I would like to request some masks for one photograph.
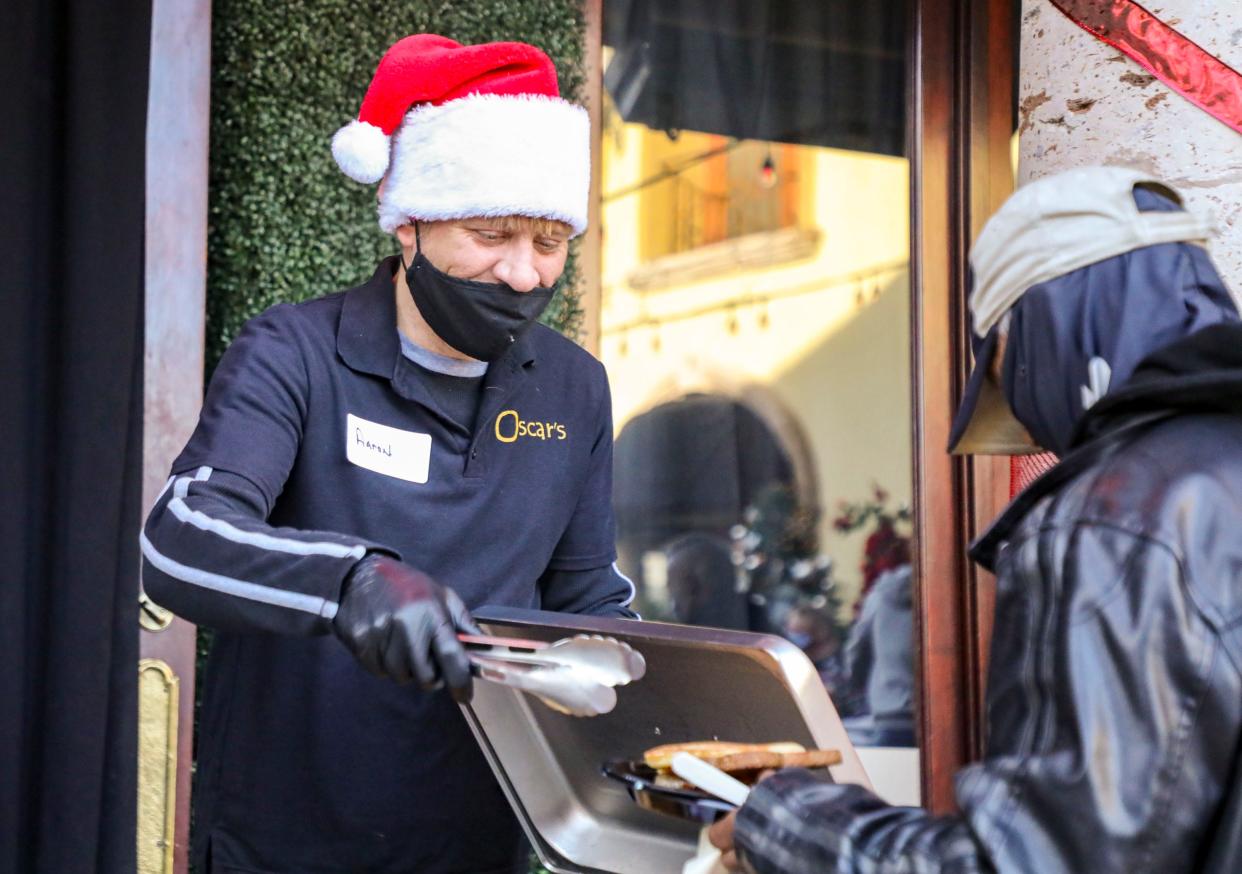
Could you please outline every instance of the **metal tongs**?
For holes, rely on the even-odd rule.
[[[474,676],[533,694],[554,710],[573,716],[593,716],[610,712],[618,702],[615,687],[642,678],[646,668],[643,656],[627,644],[609,637],[582,634],[548,643],[537,641],[464,634],[457,636],[469,651]]]

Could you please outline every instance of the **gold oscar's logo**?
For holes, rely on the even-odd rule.
[[[503,443],[513,443],[522,438],[529,438],[543,441],[550,440],[567,440],[567,429],[559,422],[533,421],[524,421],[516,410],[509,409],[501,412],[495,420],[495,435],[497,440]]]

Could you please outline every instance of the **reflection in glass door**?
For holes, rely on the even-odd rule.
[[[601,354],[611,377],[616,429],[615,495],[621,568],[638,584],[638,608],[649,618],[783,634],[814,661],[857,745],[915,745],[910,551],[912,480],[910,387],[909,172],[905,152],[905,4],[806,3],[789,0],[605,0]]]

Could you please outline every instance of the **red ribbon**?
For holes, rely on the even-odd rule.
[[[1132,0],[1050,0],[1053,4],[1077,25],[1131,58],[1175,91],[1236,131],[1242,134],[1242,74],[1169,26]]]

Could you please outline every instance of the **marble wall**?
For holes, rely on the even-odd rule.
[[[1209,250],[1236,298],[1242,300],[1242,136],[1173,91],[1127,57],[1077,26],[1047,0],[1022,0],[1018,184],[1066,169],[1093,164],[1125,165],[1147,170],[1179,191],[1192,208],[1211,210],[1220,229]],[[1242,69],[1242,2],[1238,0],[1167,0],[1163,4],[1146,6],[1154,15],[1236,69]]]

